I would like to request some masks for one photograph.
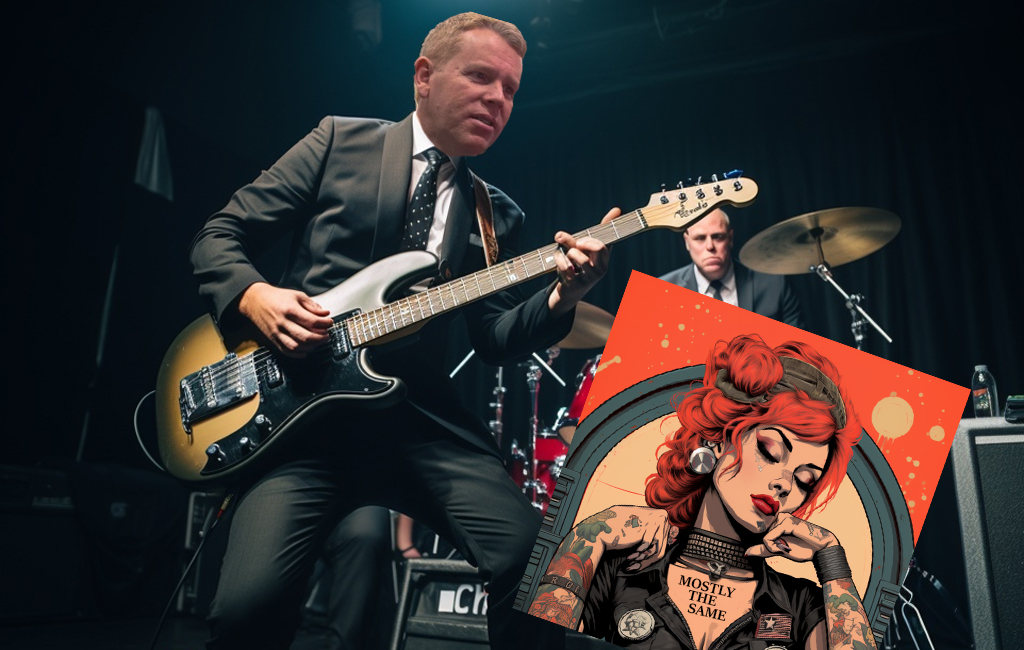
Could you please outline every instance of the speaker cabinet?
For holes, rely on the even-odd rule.
[[[86,540],[77,518],[67,475],[64,471],[0,465],[0,592],[0,620],[10,622],[76,619],[95,615],[96,605],[89,565]]]
[[[450,560],[427,558],[413,558],[406,562],[390,650],[482,650],[489,647],[486,617],[487,607],[487,594],[476,569],[463,560]]]
[[[1024,510],[1018,500],[1024,492],[1024,424],[1011,424],[1000,418],[962,419],[953,443],[952,455],[966,571],[970,613],[976,650],[1008,650],[1019,647],[1024,635],[1024,620],[1020,606],[1020,587],[1024,582],[1024,562],[1019,546],[1024,526]]]

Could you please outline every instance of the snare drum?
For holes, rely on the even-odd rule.
[[[557,412],[554,429],[565,443],[570,444],[581,415],[600,361],[600,354],[589,359],[585,364],[577,377],[577,389],[569,407],[564,407]]]

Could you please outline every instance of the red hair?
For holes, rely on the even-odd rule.
[[[667,450],[659,457],[656,473],[648,477],[645,493],[648,506],[666,510],[673,526],[689,527],[695,521],[705,493],[712,482],[713,474],[700,475],[689,470],[690,454],[701,445],[701,439],[720,444],[727,441],[736,449],[736,461],[724,469],[738,471],[742,465],[741,435],[751,427],[772,424],[787,427],[803,441],[828,444],[829,456],[823,473],[794,515],[803,519],[835,496],[860,435],[860,426],[837,369],[831,362],[806,343],[791,340],[771,350],[757,335],[741,335],[728,342],[718,341],[708,355],[702,387],[691,390],[679,401],[674,396],[672,402],[681,426],[663,445]],[[792,357],[813,365],[831,379],[839,389],[846,411],[846,425],[839,429],[830,403],[812,399],[803,390],[785,391],[769,396],[766,402],[751,404],[736,402],[714,386],[719,370],[725,369],[734,387],[750,395],[765,395],[783,377],[783,368],[779,357]]]

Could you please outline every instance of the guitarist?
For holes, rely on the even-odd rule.
[[[313,298],[371,264],[408,248],[424,248],[438,256],[443,281],[482,269],[486,264],[468,159],[489,149],[507,123],[521,76],[525,42],[515,25],[467,12],[443,21],[428,34],[414,65],[415,112],[401,121],[328,117],[208,220],[192,244],[191,259],[199,285],[222,329],[251,322],[282,355],[299,358],[326,342],[332,318]],[[210,648],[287,648],[295,635],[304,589],[321,545],[337,523],[360,505],[375,504],[407,514],[449,540],[488,580],[490,645],[494,648],[542,648],[564,646],[564,630],[512,610],[514,596],[539,530],[540,516],[503,468],[500,452],[483,422],[461,405],[443,368],[447,318],[437,317],[394,349],[380,349],[372,356],[375,371],[402,378],[408,387],[407,399],[385,410],[347,408],[294,438],[269,471],[239,489],[219,583],[210,613]],[[484,362],[505,365],[561,340],[571,330],[576,305],[605,273],[610,253],[600,241],[559,232],[554,237],[565,252],[556,259],[559,280],[525,299],[509,290],[463,307],[473,347]],[[513,257],[524,214],[504,193],[487,186],[500,260]],[[280,285],[269,284],[250,261],[282,236],[290,239],[290,256]],[[364,624],[391,627],[393,621],[368,619]],[[418,213],[406,219],[406,205],[416,206]],[[348,566],[350,572],[371,571],[372,567]],[[604,220],[619,216],[615,207]]]

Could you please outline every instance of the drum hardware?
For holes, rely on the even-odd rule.
[[[542,368],[546,370],[564,386],[565,382],[551,369],[550,364],[560,353],[559,347],[552,347],[546,351],[548,358],[546,362],[534,352],[533,359],[519,364],[526,369],[525,375],[528,389],[531,397],[531,415],[529,421],[529,435],[528,444],[523,448],[514,440],[512,446],[513,468],[518,460],[521,466],[520,486],[535,508],[544,513],[550,498],[550,493],[553,486],[549,486],[542,480],[538,465],[539,461],[538,452],[540,439],[550,437],[540,431],[539,407],[540,381],[543,376]]]
[[[895,237],[901,226],[900,218],[891,212],[873,208],[856,207],[852,208],[838,208],[809,213],[788,219],[772,226],[751,238],[740,251],[739,258],[742,263],[753,270],[765,273],[787,275],[813,272],[836,289],[843,297],[852,319],[851,328],[858,350],[862,347],[864,325],[869,324],[891,343],[892,339],[868,314],[861,305],[865,298],[861,293],[847,294],[832,276],[832,268],[862,258],[880,249]]]
[[[495,400],[489,403],[489,407],[494,408],[495,417],[488,422],[488,426],[500,450],[502,443],[502,437],[503,425],[502,421],[503,415],[504,397],[506,390],[503,384],[503,368],[499,366],[496,373],[496,385],[492,392]]]

